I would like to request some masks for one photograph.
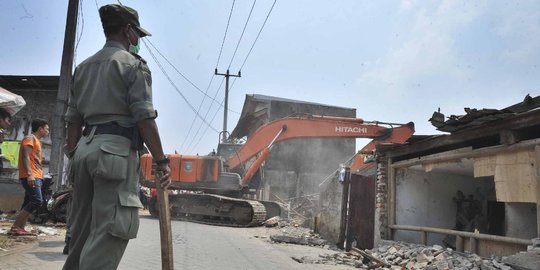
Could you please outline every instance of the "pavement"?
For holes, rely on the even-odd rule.
[[[178,221],[173,221],[172,226],[174,258],[175,269],[263,269],[352,269],[353,267],[341,265],[303,264],[294,261],[291,257],[302,257],[306,256],[316,258],[322,254],[331,254],[336,252],[320,247],[315,247],[273,243],[268,240],[270,235],[278,229],[261,227],[251,228],[235,228],[214,226]],[[59,235],[57,236],[38,237],[37,241],[18,246],[0,254],[0,269],[27,270],[33,269],[46,270],[61,269],[67,255],[62,254],[64,236]],[[118,269],[122,270],[161,269],[161,259],[158,220],[143,216],[141,220],[140,228],[138,237],[130,242],[123,257]]]

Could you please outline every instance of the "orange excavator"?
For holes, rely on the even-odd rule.
[[[238,150],[234,150],[224,158],[218,155],[201,156],[195,155],[183,155],[175,154],[169,155],[170,162],[172,183],[170,189],[175,190],[169,196],[172,217],[204,223],[231,226],[251,226],[258,225],[268,218],[280,215],[280,206],[276,202],[245,199],[241,197],[247,192],[249,183],[271,153],[272,147],[282,141],[295,139],[318,138],[372,138],[371,142],[361,149],[353,160],[351,170],[355,170],[363,165],[364,155],[373,153],[377,144],[403,144],[414,134],[414,124],[410,122],[406,124],[399,124],[370,121],[354,118],[308,115],[297,116],[279,119],[268,123],[257,129]],[[141,157],[142,181],[143,186],[154,187],[154,171],[155,167],[151,155],[146,154]],[[152,198],[149,207],[152,216],[158,215],[156,208],[152,206]]]

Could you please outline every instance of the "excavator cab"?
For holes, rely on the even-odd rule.
[[[215,194],[227,194],[236,192],[240,190],[240,175],[236,173],[231,173],[223,171],[223,159],[218,156],[209,156],[187,155],[173,154],[169,155],[171,172],[171,189],[209,192]],[[155,178],[155,163],[153,163],[151,155],[146,154],[141,157],[141,172],[143,185],[153,187]]]

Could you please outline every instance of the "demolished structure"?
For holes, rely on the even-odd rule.
[[[272,150],[272,154],[265,163],[264,169],[256,176],[249,187],[260,190],[259,198],[284,203],[290,207],[290,214],[301,218],[309,224],[313,221],[314,211],[317,207],[319,194],[319,185],[329,174],[335,170],[336,166],[354,156],[356,144],[355,139],[339,138],[311,138],[307,140],[297,140],[285,141],[276,145]],[[356,117],[356,109],[346,108],[261,95],[247,95],[241,115],[236,127],[231,133],[230,139],[237,140],[248,137],[264,124],[277,119],[300,114],[308,114],[329,116],[348,117],[352,118]]]
[[[378,147],[378,163],[375,229],[375,239],[387,239],[432,245],[444,245],[460,251],[469,251],[483,256],[496,255],[508,255],[525,250],[533,243],[531,239],[540,237],[540,109],[540,98],[527,96],[524,101],[500,110],[487,109],[479,110],[465,108],[467,115],[446,117],[437,111],[429,121],[440,130],[451,134],[423,137],[407,145]]]

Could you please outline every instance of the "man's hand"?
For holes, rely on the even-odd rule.
[[[171,175],[171,170],[168,164],[161,164],[163,165],[158,165],[156,169],[156,175],[161,175],[160,179],[156,179],[157,182],[158,180],[162,188],[167,189],[171,183],[170,177]]]
[[[27,177],[27,182],[29,186],[33,188],[34,186],[35,188],[35,178],[31,175]]]

